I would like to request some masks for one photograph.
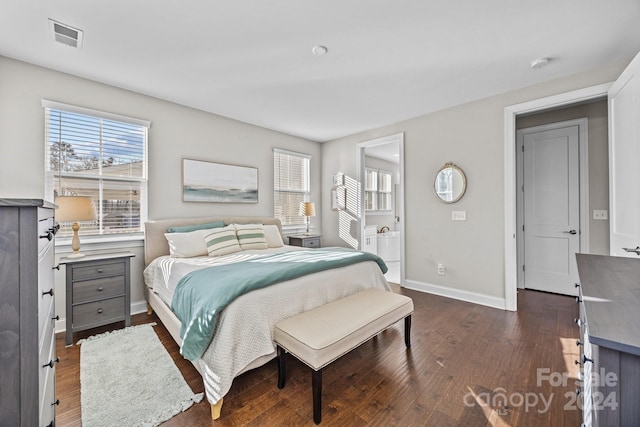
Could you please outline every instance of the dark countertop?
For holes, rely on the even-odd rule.
[[[590,342],[597,345],[640,356],[640,259],[596,255],[576,254],[576,258],[582,291]]]
[[[53,203],[42,199],[13,198],[0,198],[0,207],[42,207],[55,209],[58,206]]]

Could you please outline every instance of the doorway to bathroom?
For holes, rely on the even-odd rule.
[[[361,185],[360,197],[359,238],[361,250],[378,254],[385,262],[389,270],[385,275],[389,282],[403,285],[405,280],[404,245],[405,232],[404,221],[404,134],[401,133],[358,143],[357,168]]]

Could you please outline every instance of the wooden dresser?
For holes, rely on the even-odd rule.
[[[55,205],[40,199],[0,199],[0,379],[0,425],[29,427],[36,426],[55,426],[55,408],[58,402],[55,395],[55,368],[58,360],[55,354],[55,339],[54,328],[56,320],[54,294],[54,237],[58,229],[54,219]]]
[[[582,396],[583,416],[583,426],[640,426],[640,259],[594,255],[577,254],[576,258],[580,279],[578,301],[580,305],[580,318],[575,320],[580,328],[580,339],[577,344],[581,347],[580,361],[582,381],[579,392]]]

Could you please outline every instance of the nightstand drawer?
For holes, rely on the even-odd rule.
[[[303,239],[303,247],[307,247],[312,248],[320,247],[321,243],[320,242],[320,237],[316,237],[312,238],[309,238]]]
[[[122,262],[106,263],[102,262],[91,265],[81,266],[74,266],[73,269],[72,278],[74,281],[78,280],[93,279],[103,277],[118,275],[125,275],[125,264]]]
[[[73,303],[75,304],[92,301],[106,299],[126,294],[125,293],[125,276],[115,276],[113,277],[109,277],[83,281],[73,283]]]
[[[77,305],[73,307],[73,328],[76,328],[95,324],[96,326],[116,321],[125,319],[125,296],[89,303]]]

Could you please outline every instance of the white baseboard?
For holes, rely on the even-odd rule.
[[[145,299],[140,301],[132,302],[131,305],[131,315],[142,313],[147,311],[147,303]],[[66,332],[66,318],[61,318],[55,322],[55,333]]]
[[[405,280],[404,287],[410,289],[450,298],[463,301],[482,305],[494,308],[505,310],[506,306],[506,300],[503,298],[497,298],[473,292],[427,283],[410,280]]]

